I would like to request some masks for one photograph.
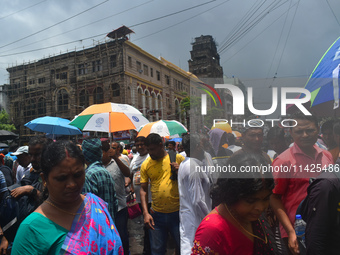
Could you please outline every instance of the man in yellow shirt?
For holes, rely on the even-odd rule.
[[[177,153],[176,158],[176,162],[171,163],[169,155],[165,150],[162,138],[157,134],[151,133],[146,139],[145,145],[147,146],[148,152],[150,157],[145,160],[141,167],[141,177],[140,181],[141,185],[140,193],[145,225],[149,228],[152,255],[157,254],[164,255],[166,252],[166,248],[168,233],[170,232],[176,243],[176,248],[179,252],[180,237],[179,230],[179,200],[178,181],[170,178],[173,173],[171,168],[178,170],[179,165],[185,158]],[[150,185],[152,200],[152,205],[149,213],[147,208],[148,194],[148,182],[150,179]]]

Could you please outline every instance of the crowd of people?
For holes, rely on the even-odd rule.
[[[144,221],[138,226],[144,238],[142,254],[166,254],[170,237],[175,246],[174,254],[261,254],[338,254],[340,230],[340,160],[339,156],[340,140],[340,120],[328,120],[320,124],[315,116],[296,114],[291,117],[298,125],[286,129],[277,125],[265,132],[263,127],[252,124],[244,129],[240,138],[219,129],[214,129],[205,134],[183,134],[181,144],[169,140],[165,145],[163,137],[153,133],[145,137],[137,137],[130,152],[124,149],[124,144],[92,137],[83,140],[81,144],[66,140],[53,141],[43,136],[33,136],[28,145],[0,155],[0,196],[1,200],[0,217],[0,254],[133,254],[130,249],[135,244],[129,242],[129,221],[140,214]],[[294,227],[296,214],[301,214],[306,224],[304,242],[296,233]],[[127,197],[135,201],[131,205]],[[249,172],[243,169],[257,169]]]

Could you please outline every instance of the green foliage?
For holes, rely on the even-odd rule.
[[[0,112],[0,130],[5,130],[12,131],[16,130],[15,126],[13,126],[15,125],[10,123],[9,116],[5,109],[2,109]]]
[[[207,115],[204,118],[204,125],[210,128],[213,124],[214,119],[224,119],[224,109],[213,107],[207,111]]]
[[[195,108],[199,106],[200,106],[201,102],[201,98],[199,97],[191,97],[187,96],[182,100],[180,104],[180,108],[182,112],[189,112],[191,108]]]

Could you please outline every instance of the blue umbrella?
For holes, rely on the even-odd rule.
[[[182,142],[182,138],[174,138],[168,141]]]
[[[322,57],[310,76],[305,88],[311,92],[311,109],[313,112],[313,107],[323,103],[328,102],[326,107],[330,107],[328,108],[323,107],[323,111],[327,111],[334,110],[339,108],[339,81],[340,59],[340,36],[329,48]],[[303,98],[303,95],[299,96]],[[316,109],[320,107],[314,108]]]
[[[55,135],[78,135],[83,133],[77,128],[73,126],[69,125],[70,121],[70,120],[65,119],[57,117],[54,117],[47,116],[43,117],[37,118],[29,122],[24,125],[33,131],[47,133]]]

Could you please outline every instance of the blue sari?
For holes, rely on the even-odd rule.
[[[71,229],[67,235],[59,254],[77,254],[81,255],[90,254],[101,254],[99,255],[116,254],[120,255],[124,254],[120,237],[113,221],[108,211],[106,203],[98,197],[90,193],[87,193],[83,204],[79,209],[72,224]]]

